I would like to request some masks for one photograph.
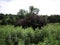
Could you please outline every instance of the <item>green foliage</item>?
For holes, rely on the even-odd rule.
[[[35,6],[30,6],[29,9],[29,13],[31,14],[36,13],[34,14],[38,14],[39,10],[40,9],[33,7]]]
[[[49,22],[52,23],[60,23],[60,15],[52,15],[48,17]]]
[[[39,45],[60,45],[60,24],[59,23],[51,24],[53,23],[49,24],[45,25],[47,26],[41,27],[43,28],[39,30],[38,28],[34,31],[31,27],[26,29],[22,29],[22,27],[16,27],[16,28],[11,25],[4,25],[6,26],[2,25],[0,27],[0,45],[5,45],[7,43],[9,45],[9,44],[12,45],[15,43],[16,40],[18,43],[18,45],[36,45],[34,44]],[[8,38],[7,42],[5,41],[6,39],[7,36]],[[10,38],[11,36],[11,40]]]
[[[18,13],[16,14],[20,17],[18,18],[24,18],[25,14],[26,16],[28,12],[26,10],[20,9]]]

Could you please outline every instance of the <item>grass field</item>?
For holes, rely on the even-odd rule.
[[[22,27],[15,27],[11,25],[3,25],[1,26],[0,24],[0,45],[8,45],[10,44],[6,44],[6,42],[5,42],[7,35],[9,37],[10,36],[14,39],[16,39],[17,36],[18,44],[19,45],[60,45],[60,24],[56,23],[53,24],[48,24],[45,26],[41,28],[43,29],[40,29],[36,28],[35,31],[30,27],[26,29],[22,29]],[[12,39],[10,40],[9,38],[8,43],[11,43],[10,45],[13,45],[14,41]]]

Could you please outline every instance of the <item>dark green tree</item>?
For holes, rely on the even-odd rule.
[[[36,13],[34,14],[38,14],[39,10],[40,9],[33,7],[35,6],[30,6],[29,9],[29,13],[31,14]]]
[[[2,13],[0,13],[0,19],[1,21],[4,17],[4,14]]]
[[[20,17],[18,18],[23,18],[28,12],[26,10],[20,9],[18,13],[16,14]]]

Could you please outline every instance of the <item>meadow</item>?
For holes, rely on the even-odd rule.
[[[60,24],[58,23],[53,23],[55,24],[52,23],[50,24],[45,25],[47,26],[41,27],[41,29],[36,28],[35,31],[30,27],[25,29],[22,29],[22,27],[15,27],[12,25],[0,25],[0,45],[13,45],[14,43],[13,39],[14,40],[18,40],[18,45],[60,45]],[[6,43],[6,37],[9,37],[7,41],[9,43]],[[12,39],[9,38],[12,37]]]

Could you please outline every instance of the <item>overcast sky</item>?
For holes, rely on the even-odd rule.
[[[46,15],[55,14],[60,14],[60,0],[0,0],[0,13],[4,13],[7,14],[5,13],[9,14],[9,13],[13,14],[17,14],[17,12],[21,9],[23,9],[28,10],[30,5],[31,7],[32,5],[40,10],[39,13],[40,14],[48,14]]]

